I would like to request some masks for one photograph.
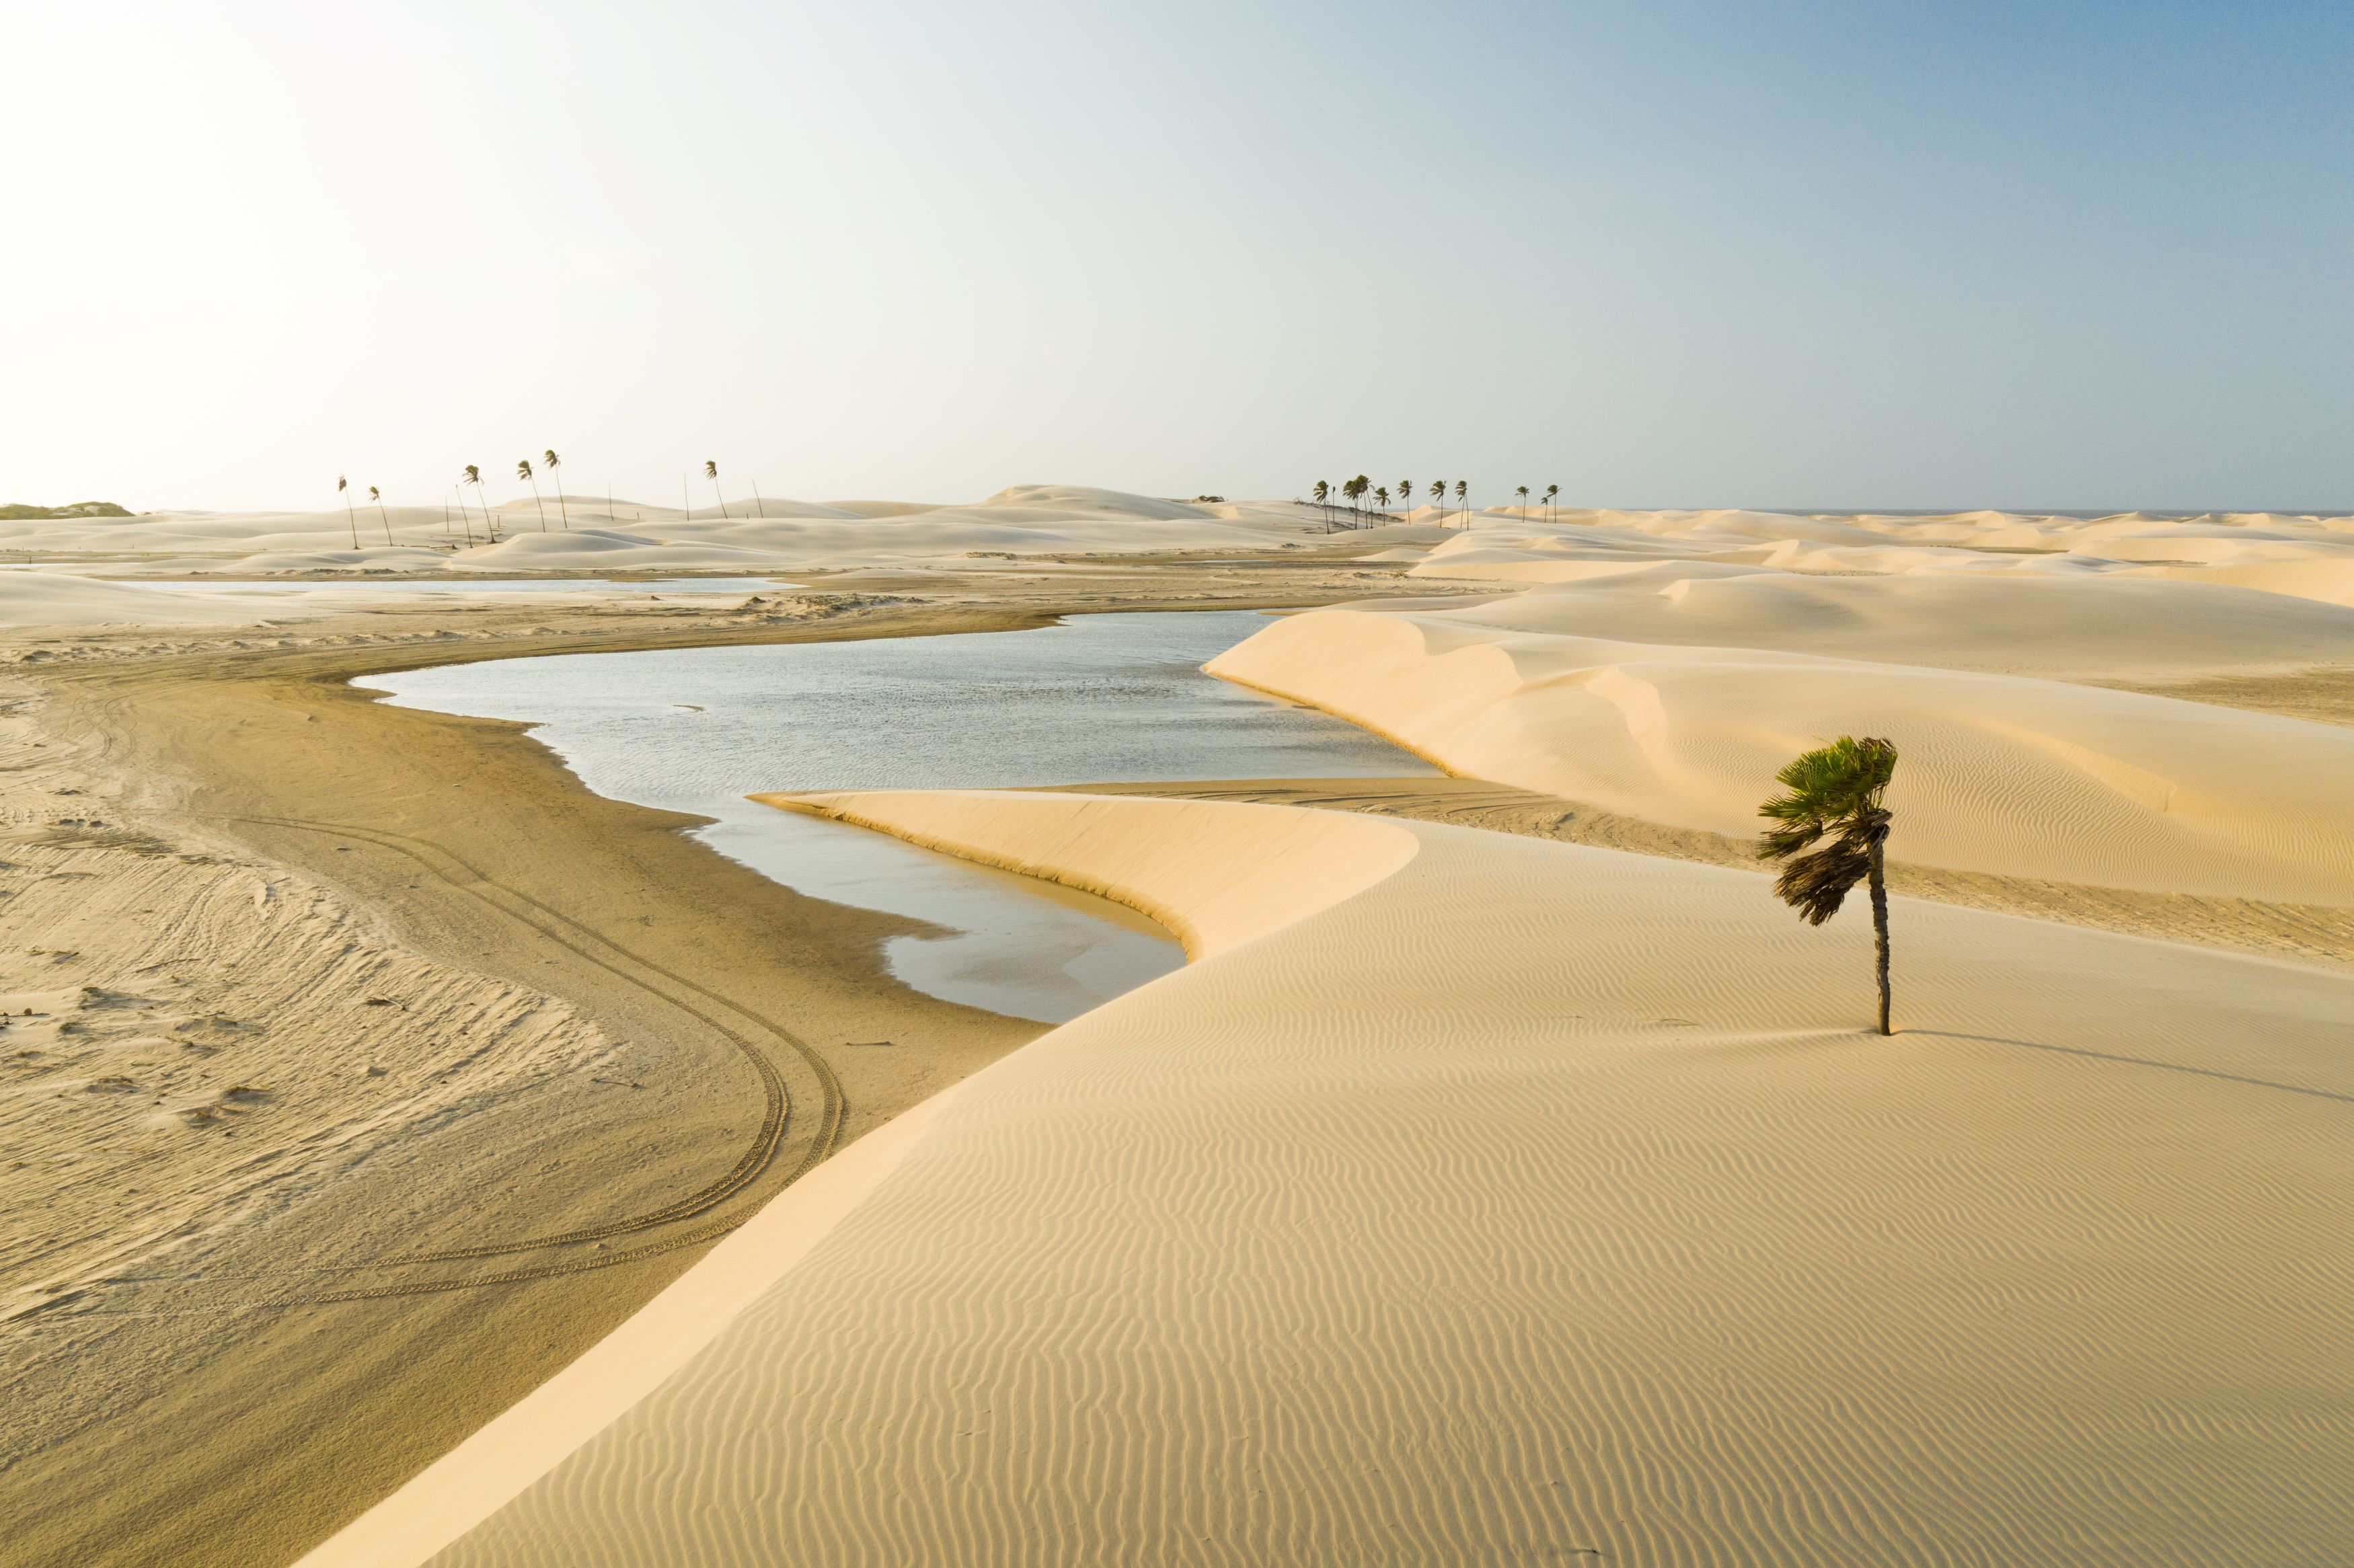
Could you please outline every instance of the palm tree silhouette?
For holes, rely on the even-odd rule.
[[[1558,495],[1560,488],[1557,484],[1549,484],[1544,493],[1543,499],[1548,508],[1548,523],[1554,521],[1553,511],[1554,498]]]
[[[352,547],[355,552],[358,550],[355,518],[352,509],[352,500],[347,492],[347,482],[345,476],[339,474],[336,487],[337,493],[345,496],[347,510],[347,519],[350,528]]]
[[[707,460],[704,466],[705,477],[712,482],[723,517],[726,519],[728,515],[718,482],[718,472],[715,461]]]
[[[543,452],[545,465],[558,493],[560,521],[565,530],[568,532],[568,517],[559,475],[560,459],[557,451],[549,448]]]
[[[382,503],[379,491],[376,486],[371,485],[368,490],[372,503],[377,505],[386,537],[387,546],[390,547],[393,542],[389,528],[388,518]]]
[[[489,543],[494,545],[499,542],[495,524],[488,507],[486,495],[482,489],[483,481],[478,465],[466,464],[463,471],[466,482],[475,486],[477,493],[477,503],[483,507],[486,525],[486,536]]]
[[[1442,503],[1442,514],[1439,525],[1444,526],[1446,523],[1446,514],[1443,506],[1443,503],[1447,489],[1446,481],[1435,481],[1430,482],[1428,493],[1435,503]]]
[[[1524,524],[1528,519],[1527,503],[1530,493],[1530,487],[1524,484],[1516,487],[1516,493],[1521,500]]]
[[[1463,526],[1468,529],[1470,519],[1468,507],[1468,482],[1459,480],[1455,482],[1455,496],[1458,507],[1464,510]]]
[[[544,503],[537,491],[532,464],[528,459],[518,461],[516,471],[518,477],[530,482],[534,496],[541,531],[545,532]]]
[[[1385,517],[1390,500],[1390,493],[1387,487],[1384,485],[1377,488],[1374,493],[1380,508]]]
[[[1759,814],[1780,824],[1766,832],[1758,851],[1760,858],[1787,861],[1776,884],[1775,893],[1817,927],[1832,917],[1858,881],[1868,881],[1875,930],[1880,1034],[1890,1035],[1889,939],[1883,850],[1893,815],[1882,802],[1897,760],[1897,748],[1886,738],[1841,736],[1829,745],[1801,755],[1776,776],[1789,793],[1766,801]],[[1809,849],[1826,834],[1838,835],[1820,849]]]
[[[1409,514],[1413,507],[1414,485],[1411,481],[1401,481],[1396,488],[1402,510]]]

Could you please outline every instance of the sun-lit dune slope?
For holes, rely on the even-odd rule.
[[[1507,599],[1448,612],[1449,620],[1502,629],[1694,647],[1751,647],[1859,660],[2043,675],[2156,678],[2177,673],[2211,673],[2354,663],[2354,609],[2232,585],[2103,575],[1995,577],[1964,574],[1821,576],[1717,563],[1635,561],[1606,575],[1535,586]]]
[[[2246,514],[2158,520],[2133,514],[2092,520],[1983,512],[1933,517],[1819,517],[1750,512],[1631,512],[1570,510],[1525,515],[1516,509],[1479,514],[1416,567],[1413,576],[1522,583],[1577,582],[1624,572],[1660,559],[1833,575],[1967,575],[2018,578],[2147,576],[2192,577],[2343,605],[2354,601],[2354,519]]]
[[[336,1566],[846,1563],[1447,1564],[1597,1560],[1653,1565],[2324,1562],[2354,1535],[2354,1256],[2342,1239],[2354,1179],[2354,980],[2336,974],[1897,900],[1897,1038],[1869,1035],[1869,927],[1852,913],[1813,931],[1773,901],[1764,876],[1423,823],[1392,823],[1389,874],[1191,965],[1043,1037],[845,1156],[855,1177],[795,1230],[796,1188],[653,1305],[662,1331],[623,1332],[309,1560]],[[1033,863],[1181,911],[1259,877],[1286,832],[1330,833],[1306,811],[1045,795],[949,806],[900,795],[825,804],[999,863]]]
[[[1216,803],[1175,801],[1153,819],[1189,829],[1151,837],[1136,833],[1137,818],[1114,799],[1078,801],[1021,792],[893,791],[752,796],[752,800],[884,831],[1011,871],[1071,885],[1136,907],[1175,933],[1194,960],[1233,948],[1342,900],[1390,874],[1415,852],[1412,837],[1373,819],[1334,813],[1303,822],[1286,813],[1236,813]],[[1034,822],[1019,854],[993,855],[981,846],[1010,820]],[[1200,855],[1193,842],[1205,832],[1222,835],[1225,851],[1215,856]]]
[[[1581,800],[1618,813],[1734,835],[1755,834],[1776,770],[1797,754],[1839,734],[1886,735],[1904,756],[1890,799],[1898,819],[1891,853],[1914,863],[2130,889],[2331,905],[2354,905],[2354,729],[2054,681],[1736,647],[1687,647],[1495,629],[1457,613],[1318,611],[1281,620],[1210,663],[1212,673],[1323,708],[1394,737],[1455,772]]]
[[[57,573],[0,572],[0,627],[244,626],[269,620],[298,620],[327,612],[323,607],[301,605],[281,599],[268,601],[226,594],[166,593]]]
[[[857,500],[819,503],[737,496],[688,508],[551,493],[482,507],[470,492],[452,505],[359,507],[311,514],[154,513],[131,518],[0,522],[0,551],[137,559],[148,567],[253,574],[317,571],[743,570],[959,561],[978,552],[1025,554],[1133,554],[1176,550],[1263,550],[1323,535],[1322,514],[1286,502],[1187,503],[1083,486],[1021,484],[967,505]],[[1437,529],[1387,529],[1383,538],[1442,537]]]

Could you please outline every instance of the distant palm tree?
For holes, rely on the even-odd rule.
[[[556,450],[549,449],[543,451],[545,465],[558,493],[560,522],[565,529],[568,532],[568,516],[559,476],[560,458]]]
[[[1387,487],[1384,485],[1376,488],[1375,494],[1380,508],[1385,516],[1390,500],[1390,493]]]
[[[459,515],[467,538],[468,547],[472,547],[474,542],[472,538],[471,527],[471,514],[464,503],[461,492],[454,485],[452,491],[459,503]]]
[[[1554,499],[1558,495],[1560,488],[1557,484],[1549,484],[1544,493],[1543,499],[1548,508],[1548,518],[1549,524],[1554,521],[1553,507]]]
[[[1401,481],[1396,488],[1402,509],[1409,514],[1413,507],[1414,485],[1412,481]]]
[[[389,528],[388,518],[382,503],[378,488],[371,484],[368,491],[372,503],[377,505],[386,537],[387,546],[390,547],[393,542]]]
[[[347,510],[347,520],[350,525],[352,548],[355,553],[359,547],[357,544],[355,518],[352,511],[352,501],[347,493],[347,482],[345,476],[339,475],[336,487],[337,493],[345,495]]]
[[[475,486],[477,493],[477,503],[482,506],[485,517],[487,541],[494,546],[498,541],[495,521],[489,510],[482,475],[478,465],[469,464],[464,467],[465,482]]]
[[[1468,529],[1469,519],[1468,505],[1468,482],[1458,480],[1454,487],[1456,500],[1458,507],[1464,511],[1464,519],[1463,525]]]
[[[1342,487],[1342,493],[1350,503],[1352,516],[1352,529],[1363,522],[1360,503],[1369,486],[1369,481],[1364,475],[1359,475],[1346,482]]]
[[[1521,500],[1524,524],[1528,519],[1527,503],[1530,493],[1530,487],[1524,484],[1516,487],[1516,493]]]
[[[1766,801],[1759,814],[1781,824],[1765,833],[1758,852],[1761,859],[1787,860],[1776,884],[1775,893],[1817,927],[1832,917],[1858,881],[1868,881],[1876,938],[1880,1034],[1890,1035],[1889,939],[1883,848],[1893,817],[1882,801],[1899,754],[1885,738],[1841,736],[1828,746],[1802,754],[1776,776],[1789,793]],[[1838,835],[1819,850],[1808,848],[1830,832]]]
[[[704,467],[705,476],[714,484],[715,495],[718,497],[719,504],[724,519],[728,516],[718,482],[718,472],[715,461],[706,461]]]
[[[517,477],[529,482],[534,494],[541,532],[545,532],[544,504],[537,491],[533,467],[529,460],[525,459],[518,461],[516,471]]]
[[[1443,503],[1447,490],[1446,481],[1434,481],[1429,483],[1428,492],[1434,502],[1442,504],[1442,514],[1439,525],[1445,526],[1446,515]]]

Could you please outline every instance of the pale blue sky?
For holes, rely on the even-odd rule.
[[[1129,5],[0,4],[0,57],[11,63],[0,154],[0,502],[113,498],[133,506],[331,505],[334,474],[431,503],[467,461],[499,473],[552,444],[573,487],[663,499],[705,457],[772,496],[968,499],[1013,482],[1092,482],[1161,493],[1298,494],[1318,477],[1466,477],[1490,501],[1522,482],[1597,505],[2354,507],[2354,8],[2339,5]]]

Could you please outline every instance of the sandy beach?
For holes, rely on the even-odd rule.
[[[7,1158],[27,1197],[0,1251],[11,1419],[0,1478],[13,1563],[345,1563],[737,1561],[1536,1561],[1589,1551],[1656,1563],[2306,1560],[2349,1534],[2341,1207],[2354,927],[2354,615],[2335,586],[2354,549],[2346,519],[1595,514],[1326,533],[1316,509],[1025,489],[966,508],[841,503],[746,519],[638,516],[634,541],[451,547],[395,508],[392,546],[339,556],[326,518],[196,516],[31,531],[0,543],[59,565],[1,575],[10,896],[0,907]],[[488,657],[1016,629],[1092,609],[1299,609],[1213,662],[1213,674],[1349,718],[1446,768],[1446,779],[1230,779],[1007,792],[833,794],[778,801],[1130,904],[1185,941],[1189,965],[1055,1030],[936,1000],[892,978],[880,950],[919,922],[804,897],[683,835],[687,820],[592,795],[520,726],[383,705],[354,676]],[[1772,768],[1819,736],[1876,723],[1897,736],[1898,1037],[1862,1033],[1870,933],[1853,912],[1812,933],[1770,898],[1750,846]],[[632,572],[789,575],[770,587],[631,588]],[[556,569],[525,593],[416,586]]]

